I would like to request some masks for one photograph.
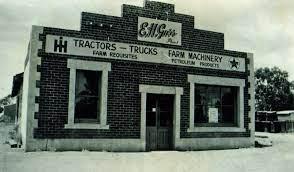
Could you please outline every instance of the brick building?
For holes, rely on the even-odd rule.
[[[24,70],[23,81],[21,127],[22,141],[26,151],[45,150],[53,149],[60,150],[82,150],[137,151],[160,150],[194,150],[248,147],[254,144],[254,91],[253,68],[253,54],[228,50],[224,50],[224,34],[209,31],[194,29],[194,16],[175,13],[174,5],[151,1],[146,1],[143,7],[128,5],[122,5],[122,17],[83,12],[81,18],[81,26],[79,31],[37,26],[33,26]]]

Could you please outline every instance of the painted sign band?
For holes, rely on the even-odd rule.
[[[46,45],[45,52],[48,53],[65,54],[70,55],[87,56],[103,58],[114,59],[128,60],[144,62],[159,63],[165,64],[186,66],[204,68],[233,71],[245,72],[245,60],[244,58],[205,53],[181,50],[147,46],[132,44],[103,41],[70,37],[59,36],[53,35],[46,35]]]

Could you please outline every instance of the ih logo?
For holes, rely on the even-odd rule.
[[[60,37],[59,40],[56,40],[55,38],[54,43],[54,52],[58,52],[57,51],[60,53],[67,53],[67,41],[63,41],[63,37]]]

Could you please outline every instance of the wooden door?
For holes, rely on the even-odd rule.
[[[173,132],[172,134],[173,128],[173,102],[174,98],[173,95],[148,94],[147,93],[146,115],[146,148],[148,151],[153,150],[171,150],[173,146],[172,140]]]

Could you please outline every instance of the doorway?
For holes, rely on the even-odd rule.
[[[173,115],[174,95],[166,94],[147,94],[146,109],[146,147],[147,151],[158,150],[172,150],[173,148]]]

